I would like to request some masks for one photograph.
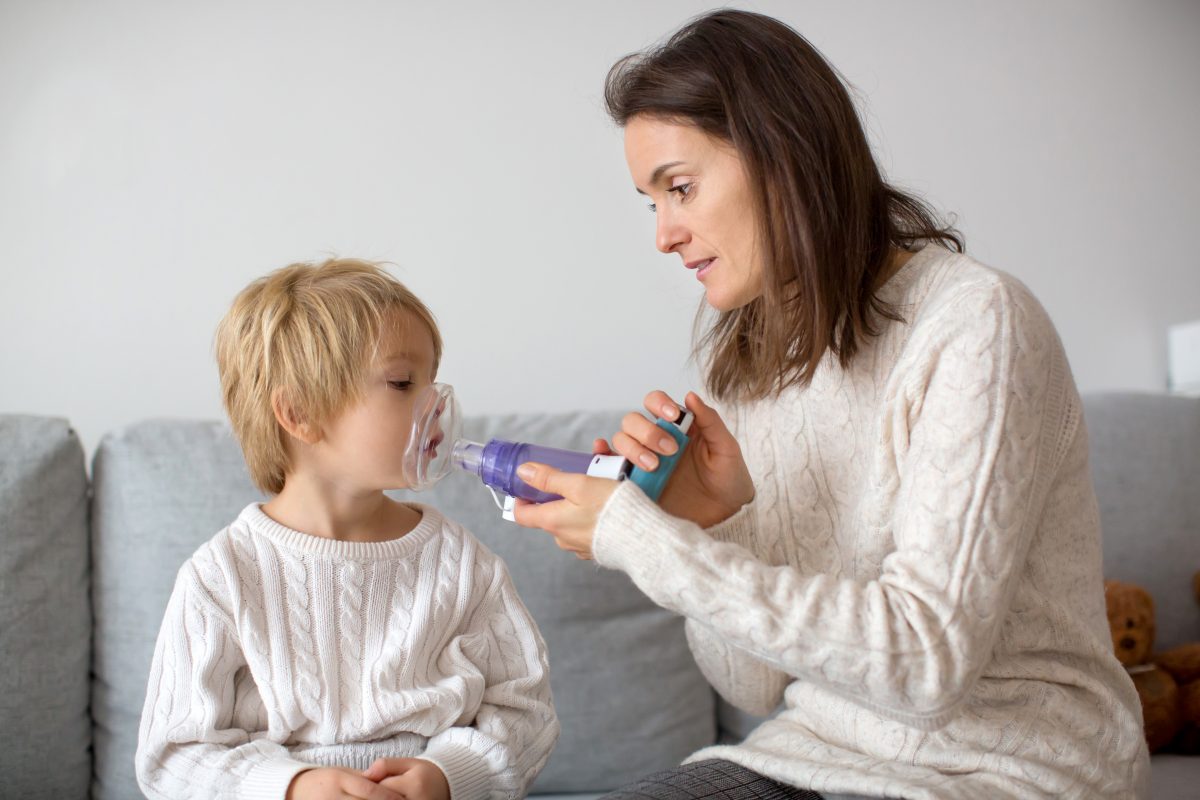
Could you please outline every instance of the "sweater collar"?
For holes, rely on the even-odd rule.
[[[262,503],[256,502],[247,506],[238,517],[238,522],[253,535],[262,536],[287,549],[333,558],[360,561],[376,561],[403,558],[413,554],[443,529],[443,518],[437,510],[427,505],[412,503],[404,504],[423,515],[419,523],[413,529],[397,538],[379,542],[353,542],[330,539],[301,532],[282,525],[268,516],[262,509]]]

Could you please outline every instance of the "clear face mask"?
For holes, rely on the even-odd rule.
[[[430,488],[449,473],[453,467],[452,456],[455,444],[461,436],[462,417],[453,387],[448,384],[434,383],[421,391],[414,403],[412,429],[404,455],[403,473],[411,490],[420,491]]]

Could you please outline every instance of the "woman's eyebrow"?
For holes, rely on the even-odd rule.
[[[652,185],[658,182],[664,172],[669,169],[683,164],[685,162],[679,161],[672,161],[660,165],[655,169],[651,175],[649,183]],[[635,186],[635,190],[640,194],[647,194],[642,190]]]
[[[663,173],[669,169],[683,164],[685,162],[679,161],[671,161],[663,164],[657,167],[652,174],[650,180],[651,184],[657,183]]]

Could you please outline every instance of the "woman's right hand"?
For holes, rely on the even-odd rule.
[[[689,432],[689,442],[662,494],[659,504],[668,514],[693,521],[705,529],[725,520],[754,498],[755,490],[739,445],[715,410],[706,404],[692,391],[685,397],[685,407],[695,416]],[[672,420],[678,417],[678,404],[662,391],[653,391],[646,396],[644,403],[651,419],[633,411],[622,420],[622,430],[613,436],[613,447],[618,453],[644,469],[658,468],[659,456],[676,453],[676,442],[652,421],[656,417]],[[596,444],[597,453],[608,447],[600,440]]]

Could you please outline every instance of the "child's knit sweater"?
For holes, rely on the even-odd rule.
[[[454,800],[521,797],[548,758],[558,736],[544,643],[501,561],[468,532],[428,506],[413,506],[424,515],[416,528],[400,538],[378,543],[343,542],[307,535],[277,524],[255,503],[195,553],[180,570],[156,646],[141,724],[136,762],[139,785],[150,798],[282,798],[295,774],[314,765],[366,769],[377,757],[421,757],[438,765],[447,777]]]
[[[786,706],[739,745],[705,749],[693,758],[725,758],[784,782],[821,791],[924,800],[966,798],[1125,798],[1144,790],[1148,769],[1139,702],[1130,680],[1113,655],[1103,599],[1098,519],[1080,403],[1061,344],[1044,310],[1017,280],[932,244],[915,255],[882,289],[905,322],[887,322],[845,369],[828,356],[809,385],[723,414],[738,439],[756,484],[756,500],[709,532],[667,515],[629,483],[618,488],[599,519],[593,547],[597,562],[622,569],[655,601],[686,616],[692,650],[712,684],[735,705],[759,713]]]

